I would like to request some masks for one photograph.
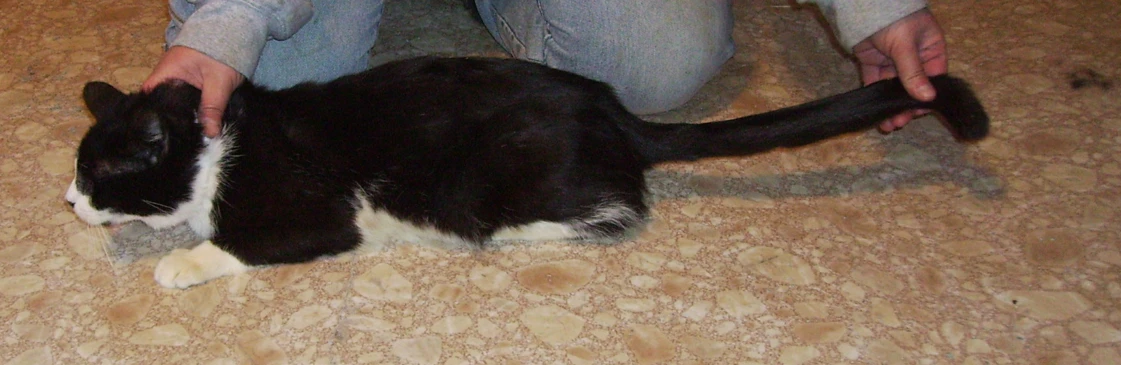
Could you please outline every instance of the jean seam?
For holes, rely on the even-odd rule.
[[[553,27],[545,13],[541,0],[534,0],[542,21],[542,41],[541,58],[540,63],[547,65],[549,64],[549,54],[550,46],[554,44],[554,42],[551,31]]]
[[[493,3],[491,6],[491,11],[495,18],[497,25],[501,27],[503,31],[499,34],[506,34],[512,42],[516,43],[517,47],[519,47],[521,52],[524,53],[528,48],[525,44],[525,42],[520,39],[519,34],[515,32],[503,14],[495,9]],[[506,50],[512,54],[514,50]]]

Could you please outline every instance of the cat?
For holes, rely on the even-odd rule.
[[[77,153],[75,178],[65,195],[79,218],[92,225],[114,225],[137,220],[157,229],[186,223],[206,241],[189,250],[179,249],[160,259],[155,269],[155,281],[168,288],[184,288],[258,267],[298,262],[401,242],[453,247],[481,247],[507,241],[573,240],[617,242],[642,227],[648,212],[644,172],[659,163],[722,156],[746,156],[778,148],[801,146],[846,133],[870,129],[889,116],[918,107],[939,112],[960,141],[978,141],[988,133],[989,118],[966,82],[946,75],[932,77],[938,99],[925,103],[910,98],[899,80],[881,81],[846,93],[792,107],[726,121],[697,124],[661,124],[646,122],[627,111],[605,83],[529,62],[505,59],[423,57],[393,62],[326,83],[307,83],[281,90],[268,90],[245,83],[233,93],[226,111],[223,132],[213,139],[205,137],[195,115],[201,91],[183,82],[167,82],[148,92],[126,94],[104,82],[88,82],[81,94],[95,121],[81,141]]]

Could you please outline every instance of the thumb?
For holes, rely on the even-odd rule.
[[[908,44],[902,47],[896,47],[896,52],[892,56],[898,74],[906,90],[913,98],[924,101],[932,101],[935,97],[936,93],[926,74],[917,48],[913,45]]]
[[[212,138],[217,137],[221,130],[222,121],[223,115],[227,105],[230,93],[229,91],[216,90],[216,88],[202,88],[201,100],[198,117],[199,121],[203,126],[205,135]]]

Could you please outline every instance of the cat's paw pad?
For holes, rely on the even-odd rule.
[[[200,284],[219,277],[236,274],[247,271],[250,267],[243,264],[236,258],[207,241],[190,250],[178,249],[160,259],[155,268],[154,273],[155,280],[162,286],[169,288],[177,288],[181,289]]]

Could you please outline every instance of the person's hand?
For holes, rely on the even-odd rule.
[[[212,138],[220,133],[223,114],[232,93],[244,80],[244,76],[232,68],[198,51],[187,47],[175,46],[164,53],[154,70],[145,81],[142,86],[142,90],[149,92],[163,82],[174,79],[181,80],[201,89],[201,100],[198,112],[199,122],[203,125],[205,135]]]
[[[859,63],[862,79],[865,85],[885,79],[899,77],[910,95],[918,100],[929,101],[935,99],[935,90],[927,77],[947,73],[947,61],[946,46],[943,31],[929,10],[924,9],[899,20],[862,41],[853,47],[853,52]],[[929,112],[924,110],[919,110],[901,113],[882,123],[879,129],[889,132],[902,127],[913,118]]]

